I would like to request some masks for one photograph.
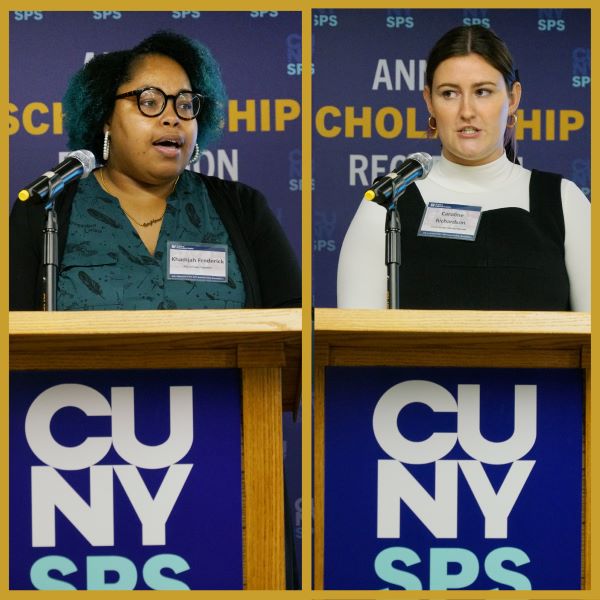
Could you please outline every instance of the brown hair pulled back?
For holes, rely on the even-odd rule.
[[[502,39],[490,29],[477,25],[471,26],[460,26],[452,29],[443,35],[436,43],[431,50],[428,57],[425,78],[427,86],[432,89],[434,73],[439,65],[445,60],[453,57],[464,56],[474,53],[482,57],[486,62],[499,71],[502,75],[509,93],[511,93],[514,83],[520,80],[511,53]],[[515,128],[506,128],[504,143],[508,159],[514,162],[516,161],[516,147]]]

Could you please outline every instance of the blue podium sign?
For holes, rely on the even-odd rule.
[[[10,499],[9,584],[11,589],[95,590],[152,589],[242,589],[242,531],[240,377],[235,369],[192,370],[43,372],[12,372],[10,382]]]
[[[481,589],[581,589],[582,564],[582,456],[584,409],[582,371],[575,369],[357,368],[327,367],[325,379],[325,510],[324,589]]]

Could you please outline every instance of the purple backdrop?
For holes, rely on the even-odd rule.
[[[301,194],[299,190],[300,166],[300,112],[301,78],[295,65],[301,61],[301,18],[299,12],[214,12],[186,11],[163,12],[89,11],[85,12],[21,11],[10,14],[10,198],[14,199],[20,186],[25,185],[58,162],[59,152],[66,151],[66,135],[62,132],[61,100],[69,79],[94,54],[131,47],[158,29],[169,29],[197,39],[208,47],[220,64],[229,98],[229,113],[223,137],[209,147],[199,163],[202,172],[242,181],[259,189],[265,194],[300,257]],[[282,130],[276,131],[276,112],[285,113]],[[254,108],[254,119],[240,113]]]
[[[10,157],[10,192],[11,204],[19,189],[60,161],[62,152],[67,151],[61,116],[61,100],[69,79],[93,54],[130,47],[158,29],[169,29],[195,38],[207,46],[220,64],[229,99],[229,113],[222,138],[208,147],[200,162],[202,172],[244,182],[257,188],[264,193],[287,234],[300,260],[301,253],[301,143],[300,110],[301,88],[301,12],[256,11],[224,12],[186,11],[159,12],[94,11],[78,12],[39,11],[10,12],[10,105],[9,109]],[[300,424],[287,414],[284,419],[284,433],[286,444],[286,475],[295,528],[298,563],[301,556],[299,527],[300,495]],[[243,111],[255,109],[255,118],[244,117]],[[282,119],[281,130],[275,130],[278,115]]]
[[[445,31],[462,24],[479,24],[494,29],[507,43],[515,60],[523,87],[517,130],[518,152],[525,167],[557,172],[572,180],[590,197],[590,11],[554,9],[452,10],[429,9],[331,10],[313,10],[314,61],[313,90],[313,292],[316,306],[335,306],[337,262],[343,237],[364,192],[374,177],[387,173],[393,157],[420,151],[440,155],[439,141],[423,139],[428,114],[422,96],[424,70],[429,49]]]

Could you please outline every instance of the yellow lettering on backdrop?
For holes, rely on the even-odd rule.
[[[298,118],[300,114],[300,104],[298,101],[291,99],[275,99],[275,131],[285,131],[285,123],[288,121],[292,121]]]
[[[48,123],[34,124],[33,115],[35,113],[47,114],[49,111],[48,107],[44,104],[40,102],[34,102],[27,105],[26,106],[23,111],[22,120],[23,126],[27,132],[33,135],[41,135],[47,132],[49,128]]]
[[[244,110],[239,107],[239,100],[229,100],[229,109],[228,130],[234,132],[239,131],[239,123],[242,121],[246,122],[246,131],[252,132],[256,131],[256,100],[246,100],[246,109]]]
[[[336,137],[343,131],[339,125],[327,126],[325,120],[329,116],[338,118],[342,115],[340,109],[334,106],[322,106],[317,112],[315,118],[315,126],[318,133],[325,138],[331,138]]]

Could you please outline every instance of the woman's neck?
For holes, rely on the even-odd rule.
[[[484,190],[496,185],[501,185],[505,183],[516,173],[515,167],[519,170],[520,165],[515,165],[508,160],[504,153],[502,156],[486,164],[474,166],[468,166],[459,164],[451,161],[443,156],[438,160],[434,170],[431,171],[432,179],[440,179],[446,182],[453,182],[460,187],[466,187],[465,191],[472,190],[480,188]]]
[[[99,170],[99,177],[97,176],[98,181],[107,192],[121,200],[128,199],[136,204],[141,204],[145,205],[157,203],[162,204],[172,193],[179,178],[177,177],[161,182],[154,183],[141,181],[123,172],[106,165]]]

